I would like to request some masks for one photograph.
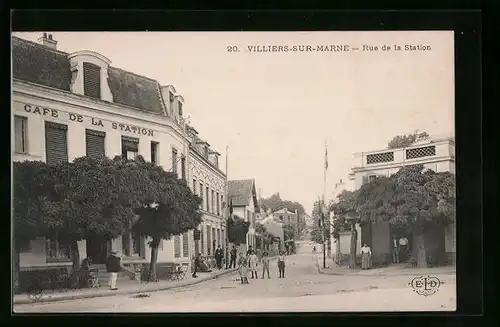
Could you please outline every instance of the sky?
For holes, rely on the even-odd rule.
[[[162,85],[174,85],[177,91],[185,100],[184,111],[191,116],[191,124],[214,149],[221,153],[221,169],[225,171],[226,149],[228,145],[228,180],[255,178],[257,188],[265,198],[279,191],[282,199],[300,202],[310,214],[315,200],[323,193],[323,180],[325,153],[325,143],[328,149],[327,194],[340,179],[346,180],[352,166],[354,153],[383,149],[393,136],[410,133],[415,130],[424,131],[433,136],[454,135],[454,52],[453,31],[360,32],[338,31],[334,32],[50,32],[58,43],[58,49],[69,53],[81,50],[93,50],[109,58],[113,66],[155,79]],[[249,48],[275,46],[309,45],[318,50],[317,45],[348,45],[351,51],[257,52]],[[430,51],[405,51],[405,45],[430,45]],[[42,32],[13,34],[35,42]],[[378,47],[378,51],[363,51],[363,45]],[[390,50],[382,51],[382,45],[392,46]],[[401,51],[394,51],[395,45],[401,46]]]

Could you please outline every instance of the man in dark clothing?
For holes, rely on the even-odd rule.
[[[200,264],[201,260],[201,253],[199,253],[195,256],[194,263],[194,270],[192,276],[193,278],[197,278],[197,276],[196,274],[199,269]]]
[[[235,268],[236,266],[237,250],[235,246],[233,246],[230,252],[230,259],[229,268]]]
[[[121,265],[121,260],[119,256],[117,251],[112,251],[110,256],[107,259],[106,267],[109,274],[109,277],[108,284],[111,290],[117,290],[116,283],[118,275],[122,268]]]
[[[215,257],[217,268],[220,269],[222,268],[222,260],[224,256],[223,251],[220,245],[219,245],[215,252]]]

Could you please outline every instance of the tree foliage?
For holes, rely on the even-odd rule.
[[[417,254],[417,262],[419,266],[426,266],[426,261],[424,241],[422,236],[426,229],[435,226],[444,226],[455,220],[455,176],[448,172],[437,173],[431,170],[424,170],[423,165],[413,165],[401,168],[398,172],[390,177],[380,177],[369,183],[362,186],[356,199],[357,210],[362,220],[375,222],[383,220],[387,221],[394,226],[405,229],[407,233],[417,235],[420,244],[416,244]]]
[[[233,215],[231,219],[228,220],[228,226],[229,242],[233,243],[236,245],[238,245],[246,242],[246,236],[248,232],[250,224],[243,219],[236,215]]]
[[[425,132],[418,132],[418,130],[411,133],[404,135],[399,135],[394,137],[388,144],[388,148],[391,149],[402,148],[407,147],[411,145],[420,140],[422,140],[427,138],[430,136]]]
[[[304,220],[305,210],[303,205],[298,202],[294,201],[285,200],[281,199],[280,194],[276,193],[267,198],[260,198],[259,202],[261,210],[265,212],[269,211],[274,212],[285,208],[290,211],[293,212],[297,211],[298,226],[297,226],[300,230],[296,232],[302,231],[305,227],[305,218]]]
[[[313,205],[312,217],[314,221],[313,227],[311,231],[311,240],[317,243],[323,243],[323,236],[324,240],[328,240],[330,236],[330,231],[331,227],[329,221],[325,218],[324,227],[320,222],[321,220],[322,206],[320,201],[315,201]]]
[[[297,236],[297,230],[295,225],[286,223],[287,224],[283,224],[283,226],[284,240],[295,240]]]
[[[356,199],[359,192],[354,192],[345,190],[338,195],[336,200],[332,201],[329,210],[333,212],[334,216],[333,220],[332,233],[333,237],[337,239],[340,237],[339,232],[341,232],[350,230],[350,225],[345,218],[350,214],[356,212]]]

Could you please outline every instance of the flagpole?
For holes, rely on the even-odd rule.
[[[321,209],[321,215],[323,222],[323,230],[322,234],[323,248],[323,268],[326,268],[326,237],[325,239],[326,224],[325,220],[326,220],[325,214],[326,208],[325,199],[326,191],[326,187],[327,171],[328,165],[327,146],[327,142],[325,138],[325,156],[323,186],[322,204]]]

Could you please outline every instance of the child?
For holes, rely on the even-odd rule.
[[[238,262],[239,272],[240,276],[241,284],[249,284],[248,279],[248,259],[241,253],[239,253],[239,257]]]
[[[269,280],[270,278],[269,265],[269,261],[268,254],[265,250],[262,255],[261,262],[263,267],[262,274],[262,279],[264,279],[264,275],[267,270],[267,275]]]

